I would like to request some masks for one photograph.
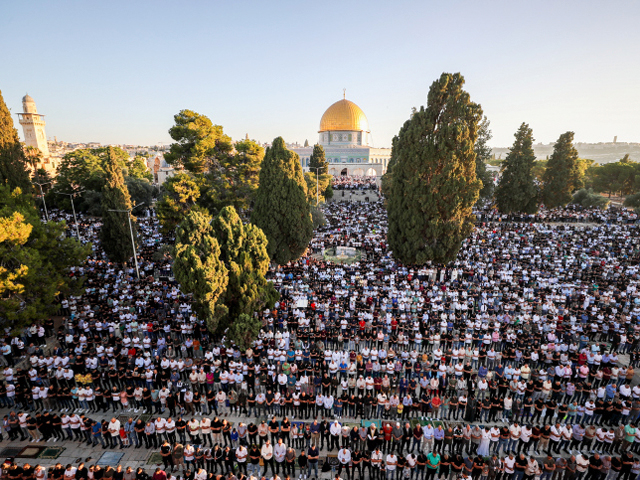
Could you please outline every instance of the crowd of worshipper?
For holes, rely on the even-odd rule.
[[[377,176],[365,176],[343,175],[333,175],[332,186],[333,190],[377,190]]]
[[[81,240],[93,243],[93,256],[69,274],[86,277],[84,294],[60,300],[62,324],[49,319],[4,340],[2,351],[4,381],[0,387],[0,406],[7,408],[0,433],[11,441],[83,442],[96,448],[144,448],[159,450],[165,466],[153,473],[96,467],[7,465],[2,474],[14,480],[51,477],[57,480],[124,478],[163,480],[175,476],[200,480],[211,478],[318,478],[318,468],[344,479],[423,479],[470,477],[474,479],[610,480],[638,478],[640,439],[640,386],[633,384],[640,342],[639,237],[635,223],[610,221],[626,214],[604,211],[594,225],[560,220],[574,216],[574,207],[545,212],[547,222],[499,218],[494,211],[478,210],[478,226],[465,241],[456,261],[447,266],[406,267],[395,262],[386,244],[387,219],[382,201],[370,203],[334,202],[323,207],[327,224],[316,232],[308,256],[268,273],[281,295],[274,308],[257,313],[265,325],[251,348],[241,351],[225,338],[211,335],[171,275],[171,259],[152,211],[138,220],[143,244],[138,256],[142,279],[137,281],[134,268],[109,263],[99,247],[100,220],[80,215]],[[367,253],[353,264],[327,264],[312,253],[331,246],[353,246]]]

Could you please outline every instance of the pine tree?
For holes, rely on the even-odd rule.
[[[532,146],[534,140],[531,127],[523,122],[515,134],[515,140],[501,167],[501,178],[496,190],[496,201],[499,212],[508,213],[516,212],[530,214],[536,213],[538,206],[538,189],[533,172],[536,157]]]
[[[481,182],[476,178],[474,145],[478,134],[478,125],[483,116],[481,106],[470,101],[469,93],[463,90],[464,78],[459,74],[443,74],[431,86],[428,96],[427,108],[421,106],[403,126],[393,141],[392,158],[392,172],[387,205],[389,222],[388,239],[393,255],[403,264],[423,264],[429,261],[444,263],[454,260],[463,241],[473,229],[475,219],[472,209],[478,198]]]
[[[577,151],[573,145],[574,132],[566,132],[560,136],[554,147],[554,151],[549,159],[546,169],[543,176],[543,187],[542,196],[544,205],[548,208],[553,208],[566,205],[571,202],[574,192],[582,187],[582,177],[583,173],[580,168]]]
[[[130,259],[133,255],[128,217],[130,213],[109,210],[128,210],[132,207],[129,193],[124,181],[122,169],[111,146],[107,153],[108,157],[105,165],[106,183],[102,191],[102,214],[103,223],[100,234],[101,245],[107,255],[112,261],[121,263]]]
[[[169,236],[173,233],[178,224],[184,219],[186,214],[195,206],[196,202],[200,196],[200,191],[197,184],[190,174],[184,172],[179,172],[167,179],[163,185],[163,195],[156,205],[156,210],[163,234]]]
[[[0,184],[6,185],[12,190],[17,187],[22,189],[25,193],[31,191],[31,186],[26,158],[10,113],[3,99],[1,91],[0,92]]]
[[[228,312],[224,305],[217,302],[226,290],[228,283],[228,271],[221,258],[221,253],[219,244],[213,233],[210,216],[202,211],[193,210],[189,212],[176,230],[175,258],[173,269],[176,278],[180,284],[183,291],[193,295],[196,312],[200,318],[205,320],[208,328],[212,333],[217,331],[220,318]]]
[[[307,200],[306,184],[297,153],[288,150],[283,139],[279,137],[273,141],[273,145],[267,149],[260,173],[259,184],[251,219],[254,224],[261,228],[268,240],[268,252],[270,259],[281,265],[300,258],[307,248],[313,234],[313,227],[309,204]]]
[[[316,169],[318,169],[319,175],[324,175],[328,173],[328,163],[325,156],[325,152],[323,147],[318,144],[314,144],[313,152],[309,160],[309,171],[315,175],[316,173]]]

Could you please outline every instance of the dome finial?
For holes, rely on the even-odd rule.
[[[343,88],[343,99],[346,99],[346,88]]]

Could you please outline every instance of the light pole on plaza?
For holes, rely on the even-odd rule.
[[[318,182],[319,174],[319,169],[324,168],[322,167],[308,167],[310,171],[311,170],[316,170],[316,206],[318,206],[319,202],[319,180]]]
[[[129,224],[134,258],[136,272],[138,280],[140,279],[135,242],[132,228],[131,219],[131,212],[136,208],[144,204],[144,202],[142,202],[129,209],[109,209],[108,211],[114,212],[127,213],[127,216]]]
[[[49,220],[48,213],[46,205],[46,202],[43,191],[43,185],[47,185],[53,183],[51,182],[40,183],[38,182],[32,181],[32,183],[39,186],[43,202],[44,210],[45,214],[45,218],[48,223]]]
[[[76,214],[75,210],[74,201],[74,196],[84,192],[84,190],[80,190],[78,191],[74,191],[70,193],[62,192],[56,192],[56,194],[59,194],[69,196],[72,206],[72,208],[74,219],[78,241],[81,241]]]

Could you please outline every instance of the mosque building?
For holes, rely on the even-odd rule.
[[[372,176],[381,177],[386,171],[391,155],[391,148],[375,148],[370,146],[371,134],[367,117],[359,106],[345,98],[332,105],[325,111],[320,121],[319,138],[318,143],[323,146],[329,167],[329,174],[336,175],[365,176]],[[313,146],[295,148],[291,149],[298,153],[304,171],[309,171],[309,165],[310,157],[313,152]]]

